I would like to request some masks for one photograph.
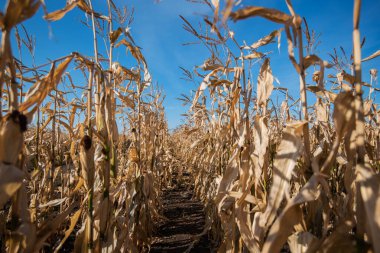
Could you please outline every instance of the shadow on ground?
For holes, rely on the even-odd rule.
[[[190,184],[189,175],[184,173],[183,178],[184,183],[180,184],[174,178],[174,188],[163,190],[162,200],[163,204],[163,214],[167,219],[160,221],[155,224],[156,229],[153,239],[153,243],[150,252],[155,253],[161,252],[162,253],[187,252],[185,251],[197,253],[215,252],[212,244],[208,237],[207,233],[199,238],[198,235],[204,230],[205,220],[204,206],[200,201],[193,198],[193,189]]]

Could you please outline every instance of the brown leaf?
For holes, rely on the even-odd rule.
[[[215,69],[205,76],[200,85],[193,99],[192,107],[194,107],[197,103],[199,98],[203,92],[208,86],[210,83],[210,78],[216,75],[219,71],[223,70],[223,67],[221,67],[216,69]]]
[[[34,251],[38,252],[40,250],[44,243],[52,233],[56,231],[58,227],[62,224],[69,215],[73,209],[78,205],[75,201],[74,203],[69,206],[66,210],[52,218],[51,218],[44,223],[39,230],[37,234],[37,238],[36,243],[34,247]]]
[[[246,205],[243,205],[236,208],[236,215],[235,219],[239,229],[242,238],[245,244],[249,251],[250,252],[255,253],[259,253],[260,251],[258,242],[255,239],[251,231],[252,230],[251,225],[252,223],[250,217],[250,213],[242,208]]]
[[[234,0],[227,0],[225,6],[225,8],[223,12],[223,23],[225,23],[230,15],[231,14],[234,2]]]
[[[320,122],[327,123],[329,118],[329,115],[327,110],[328,108],[327,104],[324,103],[320,100],[318,100],[315,105],[315,108],[317,119]]]
[[[238,10],[238,11],[231,14],[232,19],[235,21],[243,19],[250,18],[248,17],[260,16],[267,19],[277,23],[285,24],[289,22],[289,21],[292,17],[291,16],[284,13],[275,9],[263,8],[265,7],[250,6],[252,7],[248,7]]]
[[[54,251],[55,253],[59,251],[65,242],[73,231],[75,227],[81,216],[80,216],[82,212],[83,208],[82,206],[80,209],[76,211],[72,217],[70,219],[70,224],[69,228],[65,231],[65,235],[63,239],[62,239],[60,243]]]
[[[73,9],[78,5],[78,1],[74,1],[72,2],[61,9],[47,14],[47,15],[44,16],[44,19],[51,21],[57,21],[63,18],[66,14],[67,13]]]
[[[262,220],[265,224],[265,228],[271,225],[275,218],[281,203],[285,194],[289,192],[290,182],[292,172],[302,151],[302,137],[301,137],[304,125],[307,121],[295,121],[297,122],[288,123],[286,128],[284,129],[282,139],[275,155],[273,167],[273,182],[268,199],[268,204],[264,214],[264,218]]]
[[[108,17],[102,15],[96,12],[92,11],[90,7],[87,5],[85,1],[81,0],[74,0],[63,8],[59,10],[49,13],[43,17],[46,18],[44,19],[51,21],[57,21],[63,18],[69,11],[73,10],[76,6],[88,14],[94,14],[95,17],[105,20],[108,20]]]
[[[334,102],[334,111],[333,115],[335,128],[336,132],[336,137],[330,152],[323,165],[320,172],[324,173],[329,172],[328,170],[331,164],[334,160],[338,151],[339,146],[342,139],[346,134],[348,132],[352,132],[355,126],[354,121],[355,123],[355,99],[351,92],[341,92],[336,98]]]
[[[238,151],[236,150],[232,156],[225,172],[220,183],[219,182],[217,193],[218,191],[218,195],[216,198],[215,203],[219,203],[222,199],[231,189],[231,187],[236,179],[239,171],[236,159],[237,159]]]
[[[254,51],[253,52],[247,55],[243,56],[243,59],[248,60],[250,60],[258,58],[262,58],[264,55],[263,53]]]
[[[63,62],[59,64],[57,68],[55,68],[54,64],[49,74],[33,85],[29,90],[26,97],[24,102],[19,107],[20,111],[23,112],[27,110],[34,105],[35,109],[42,103],[45,98],[50,92],[52,90],[57,86],[64,72],[73,58],[73,56],[68,56]]]
[[[262,250],[262,252],[266,253],[273,252],[280,252],[281,249],[289,236],[293,230],[293,226],[297,224],[302,216],[300,205],[307,202],[314,201],[320,196],[321,190],[318,186],[319,184],[319,180],[318,176],[313,175],[306,184],[302,187],[297,195],[289,201],[284,209],[279,216],[270,229]]]
[[[120,27],[116,30],[111,32],[110,35],[109,34],[111,44],[114,44],[122,33],[122,29]]]
[[[270,63],[269,58],[266,58],[262,66],[261,65],[260,73],[258,78],[257,97],[257,102],[259,106],[266,106],[267,100],[270,96],[273,90],[273,83],[274,77],[273,79],[272,71],[270,67]]]
[[[6,11],[4,17],[3,24],[5,27],[5,29],[9,30],[16,25],[28,19],[34,15],[37,11],[40,5],[40,1],[36,0],[22,1],[17,1],[11,0],[13,1],[7,1]]]
[[[144,62],[145,64],[145,60],[140,50],[137,46],[134,46],[129,42],[125,39],[120,40],[115,46],[116,48],[120,46],[120,45],[124,45],[128,48],[132,55],[139,63]]]
[[[269,131],[266,118],[262,116],[256,116],[253,129],[254,147],[254,151],[251,156],[251,158],[253,161],[255,181],[256,187],[259,183],[259,181],[264,168],[267,164],[268,161],[267,150],[269,142]]]
[[[4,164],[1,161],[0,166],[0,209],[2,209],[4,204],[14,195],[21,186],[22,185],[22,181],[24,177],[24,173],[21,170],[16,167],[12,165],[8,165]]]
[[[96,17],[107,21],[110,19],[108,17],[100,14],[92,10],[84,0],[77,0],[78,2],[78,7],[82,10],[88,14],[92,14]]]
[[[276,30],[272,32],[268,35],[262,38],[250,46],[251,49],[256,49],[262,46],[266,45],[270,43],[274,40],[275,37],[280,37],[281,33],[283,29],[284,28],[280,28],[282,29]]]
[[[133,109],[135,108],[135,104],[134,101],[126,96],[121,95],[120,93],[115,90],[113,90],[117,97],[127,106]]]
[[[60,125],[61,126],[62,126],[69,132],[70,136],[74,136],[74,133],[72,127],[69,127],[71,126],[67,123],[59,119],[56,119],[56,123],[57,121]]]
[[[353,229],[353,225],[351,221],[346,221],[337,225],[334,231],[329,236],[325,238],[319,243],[312,245],[309,250],[310,252],[327,253],[333,252],[358,253],[358,242],[356,236],[351,234],[351,230]],[[369,253],[373,251],[371,251],[363,245],[360,246],[360,252],[365,252]]]
[[[294,55],[294,47],[295,43],[293,41],[292,36],[290,32],[290,25],[286,24],[285,27],[285,33],[287,38],[288,50],[288,55],[291,62],[296,70],[299,75],[300,73],[300,67],[297,62]]]
[[[349,74],[344,71],[341,72],[337,74],[337,78],[341,83],[343,80],[348,82],[352,85],[354,85],[355,80],[354,76],[353,76]]]
[[[373,102],[372,100],[366,100],[363,105],[363,110],[364,116],[369,116],[371,114],[371,110]]]
[[[303,60],[303,62],[304,68],[305,70],[311,66],[311,65],[320,64],[320,62],[324,62],[316,55],[310,55],[306,56]]]
[[[360,192],[363,203],[366,216],[365,219],[367,222],[368,230],[367,232],[371,239],[372,244],[376,253],[380,251],[380,240],[378,240],[378,236],[380,233],[380,215],[379,217],[380,209],[380,178],[379,174],[375,175],[376,174],[369,174],[363,171],[359,171],[363,174],[367,174],[363,180],[359,181]]]
[[[309,232],[305,231],[295,233],[290,236],[289,235],[288,242],[291,253],[306,253],[308,249],[313,243],[314,242],[318,241],[318,240],[314,235]]]
[[[375,58],[379,56],[380,56],[380,50],[377,51],[371,55],[363,59],[362,62],[370,60]]]
[[[34,247],[36,239],[36,228],[35,224],[28,222],[22,222],[15,232],[13,232],[11,237],[9,241],[9,247],[7,251],[7,252],[11,253],[26,252],[35,252],[33,247]]]

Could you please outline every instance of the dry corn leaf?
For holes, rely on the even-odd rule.
[[[71,129],[74,127],[74,122],[76,114],[77,109],[79,108],[78,106],[74,104],[73,106],[72,104],[72,108],[70,112],[69,125]]]
[[[310,55],[306,56],[303,60],[303,65],[305,70],[311,66],[316,64],[320,64],[322,62],[323,64],[323,61],[316,55]]]
[[[69,228],[65,231],[65,235],[63,239],[62,239],[60,243],[54,251],[55,253],[59,252],[59,251],[62,247],[65,242],[73,231],[81,216],[81,215],[83,208],[82,206],[80,209],[76,211],[70,219],[70,224]]]
[[[327,123],[329,120],[329,114],[327,110],[328,108],[327,104],[324,103],[320,100],[318,100],[315,105],[315,109],[317,118],[318,121],[321,122]]]
[[[192,107],[195,107],[196,103],[197,103],[199,98],[203,92],[208,86],[210,83],[210,78],[216,75],[218,71],[221,71],[222,69],[222,67],[220,68],[215,69],[205,76],[198,89],[195,95],[193,100]]]
[[[76,236],[74,244],[73,252],[78,253],[86,252],[88,247],[88,239],[85,234],[86,234],[85,231],[89,230],[85,227],[88,223],[87,219],[85,219],[82,224],[81,228],[76,232]]]
[[[219,86],[220,85],[230,85],[233,83],[230,81],[225,79],[222,79],[218,80],[210,80],[210,86],[215,87]]]
[[[111,44],[114,44],[122,33],[122,29],[120,26],[118,29],[111,32],[110,35],[109,34]]]
[[[48,219],[41,227],[38,231],[37,236],[36,243],[34,246],[34,251],[39,251],[43,245],[44,242],[48,239],[50,235],[56,231],[58,227],[62,224],[69,215],[73,209],[77,206],[77,202],[73,202],[70,206],[66,208],[66,210],[52,218]]]
[[[67,200],[69,198],[65,197],[64,198],[52,200],[44,204],[41,204],[37,207],[40,209],[48,207],[52,207],[57,206],[61,204]]]
[[[336,98],[334,102],[334,111],[333,115],[335,128],[336,132],[336,137],[333,144],[332,148],[321,169],[321,173],[331,172],[328,171],[331,164],[335,159],[341,141],[348,131],[349,134],[353,131],[355,119],[355,99],[351,92],[341,92]]]
[[[33,85],[29,90],[26,97],[24,102],[20,105],[20,111],[23,112],[27,110],[35,104],[35,108],[39,106],[45,98],[50,92],[52,90],[57,86],[64,72],[69,64],[73,58],[73,56],[69,56],[61,63],[55,68],[54,64],[49,74]]]
[[[285,243],[288,237],[293,230],[294,225],[301,221],[302,213],[300,205],[307,202],[315,201],[319,196],[322,190],[318,187],[319,183],[319,179],[318,176],[313,175],[305,185],[300,189],[299,193],[289,201],[284,209],[274,223],[270,229],[262,250],[263,253],[279,252]]]
[[[273,169],[273,182],[268,199],[267,207],[264,213],[264,218],[262,220],[264,227],[268,228],[273,223],[284,196],[289,193],[290,181],[293,170],[302,151],[303,144],[301,135],[302,135],[303,128],[306,123],[305,121],[288,123],[283,132],[282,138],[279,146],[278,146],[274,160]]]
[[[260,72],[258,77],[257,98],[257,102],[259,106],[266,106],[267,100],[270,96],[273,90],[273,83],[274,77],[273,79],[272,71],[270,67],[270,63],[269,58],[266,58],[263,64],[260,69]]]
[[[132,43],[128,42],[126,39],[122,39],[122,40],[118,42],[115,46],[116,48],[120,46],[121,45],[125,45],[129,50],[134,58],[140,63],[145,63],[145,60],[140,50],[137,46],[133,46]]]
[[[342,252],[353,253],[358,252],[358,243],[354,235],[349,232],[353,229],[353,222],[350,220],[345,220],[335,226],[336,227],[329,236],[324,238],[318,242],[312,243],[307,251],[310,253],[318,252],[319,253],[338,252]],[[366,252],[372,252],[361,247],[359,251]],[[360,245],[363,246],[365,245]]]
[[[143,77],[145,78],[143,79],[144,81],[143,83],[145,88],[145,86],[150,86],[152,81],[152,78],[148,70],[148,68],[145,62],[146,61],[143,61],[144,71],[144,75]]]
[[[362,62],[370,60],[375,58],[379,56],[380,56],[380,50],[377,51],[371,55],[363,59]]]
[[[309,232],[305,231],[301,231],[303,232],[298,232],[293,234],[288,238],[288,242],[291,253],[306,253],[311,245],[319,240],[315,236]]]
[[[8,242],[7,241],[8,247],[8,251],[9,253],[30,252],[34,252],[34,246],[36,238],[36,225],[29,222],[22,222],[15,232],[13,232],[12,236]]]
[[[21,170],[16,167],[12,165],[7,165],[3,163],[0,163],[0,209],[2,209],[4,204],[15,194],[20,187],[21,187],[24,174]]]
[[[276,30],[272,32],[268,35],[262,38],[250,46],[251,49],[256,49],[260,47],[268,44],[272,42],[273,42],[274,38],[278,37],[278,41],[280,41],[281,31],[282,33],[283,28]],[[278,43],[278,47],[279,47],[280,43]]]
[[[54,120],[61,125],[59,126],[63,126],[69,133],[70,137],[73,137],[75,135],[72,129],[72,127],[70,127],[70,125],[63,121],[59,119]]]
[[[84,179],[80,178],[79,178],[79,180],[72,193],[73,194],[77,193],[84,184]]]
[[[366,100],[364,103],[363,108],[364,106],[363,110],[364,116],[369,116],[371,114],[371,110],[373,103],[373,101],[371,100]]]
[[[289,22],[289,21],[292,17],[282,12],[275,9],[263,8],[265,7],[250,6],[252,7],[247,7],[239,10],[233,13],[231,13],[231,18],[235,21],[243,19],[250,18],[248,17],[260,16],[267,19],[277,23],[285,24]]]
[[[83,11],[87,13],[88,14],[94,14],[95,17],[105,20],[108,20],[108,17],[102,15],[92,10],[91,9],[84,0],[73,0],[75,1],[70,1],[68,5],[61,9],[50,13],[44,16],[45,19],[51,21],[57,21],[63,18],[66,14],[77,6]]]
[[[339,73],[338,72],[337,77],[338,81],[342,82],[343,80],[348,82],[352,85],[354,84],[355,80],[354,76],[353,76],[349,74],[344,71],[343,71]]]
[[[299,75],[301,71],[300,68],[300,67],[297,62],[294,55],[294,47],[295,43],[293,43],[293,39],[291,34],[290,31],[290,25],[286,24],[285,27],[286,37],[287,35],[288,52],[289,58],[291,62]]]
[[[250,194],[247,194],[244,196],[244,200],[249,203],[256,205],[260,205],[261,204],[259,200],[254,196]],[[228,195],[237,199],[239,199],[243,197],[243,193],[241,192],[232,191],[228,192]]]
[[[226,0],[225,8],[223,12],[223,23],[225,23],[230,15],[231,14],[234,3],[234,0]]]
[[[243,59],[247,60],[258,59],[256,58],[261,58],[265,55],[263,53],[254,51],[253,52],[247,55],[243,56]]]
[[[28,0],[22,1],[8,0],[6,5],[6,9],[5,14],[3,18],[3,25],[6,30],[10,30],[13,27],[31,17],[36,13],[40,6],[41,2],[37,0]]]
[[[249,252],[256,253],[260,253],[260,250],[258,242],[255,239],[251,231],[252,231],[251,225],[250,214],[250,213],[242,208],[247,205],[245,205],[245,204],[237,207],[235,211],[236,212],[235,219],[236,223],[238,226],[241,236],[242,239]]]
[[[43,125],[40,126],[40,132],[44,131],[46,127],[47,127],[54,117],[53,116],[49,116],[45,122],[44,121]]]
[[[222,199],[231,189],[231,187],[233,183],[238,175],[239,172],[237,163],[236,158],[237,154],[238,156],[238,151],[236,150],[232,156],[230,160],[226,170],[219,185],[218,186],[218,191],[217,189],[218,195],[215,201],[217,203],[222,200]]]
[[[78,1],[72,1],[71,3],[67,5],[62,9],[49,13],[43,17],[46,18],[44,19],[51,21],[57,21],[63,18],[65,15],[67,13],[73,9],[78,5]]]
[[[380,215],[379,217],[380,209],[380,175],[361,171],[359,173],[363,174],[367,174],[364,180],[359,181],[359,185],[361,197],[363,203],[366,216],[365,219],[367,222],[368,231],[367,232],[371,240],[375,252],[380,252],[380,240],[378,240],[378,236],[380,233]]]
[[[251,158],[253,161],[254,174],[255,178],[255,184],[257,188],[264,168],[267,164],[268,160],[267,154],[267,150],[269,142],[269,131],[266,118],[263,116],[256,116],[253,129],[254,146],[254,150],[251,156]]]

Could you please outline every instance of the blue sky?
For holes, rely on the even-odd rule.
[[[163,0],[159,2],[152,0],[115,0],[116,5],[121,6],[126,5],[128,9],[135,8],[134,21],[131,26],[131,33],[137,45],[141,47],[148,64],[153,80],[163,87],[166,95],[165,104],[169,127],[173,128],[181,123],[181,116],[188,108],[181,106],[181,102],[177,100],[181,93],[190,94],[190,90],[196,90],[197,86],[181,79],[182,73],[179,66],[192,70],[195,65],[201,65],[209,56],[208,51],[201,45],[182,46],[183,43],[197,41],[194,37],[182,28],[183,23],[179,16],[183,16],[196,26],[202,19],[202,15],[212,15],[210,9],[204,5],[191,3],[184,0]],[[74,10],[68,14],[60,21],[49,23],[42,19],[43,13],[41,9],[33,18],[24,23],[30,34],[36,35],[36,65],[47,63],[47,58],[54,59],[69,54],[73,51],[77,51],[85,55],[93,55],[92,35],[90,30],[79,22],[86,19],[85,15],[80,10]],[[343,47],[349,55],[352,49],[352,14],[353,0],[318,0],[293,0],[293,4],[297,13],[308,20],[309,28],[321,33],[320,39],[321,43],[316,52],[322,59],[329,60],[327,53],[331,53],[333,48]],[[362,5],[361,20],[360,25],[362,37],[366,36],[366,41],[361,56],[365,57],[380,49],[380,21],[379,16],[380,0],[363,0]],[[272,46],[271,62],[273,73],[280,81],[281,85],[290,89],[292,94],[297,97],[299,87],[297,74],[288,61],[286,40],[283,32],[280,53]],[[238,42],[242,44],[243,40],[250,44],[281,26],[259,18],[254,18],[230,24],[230,28],[234,31]],[[240,7],[254,5],[280,9],[288,13],[285,1],[275,0],[242,0]],[[379,68],[380,58],[363,63],[363,79],[369,83],[369,68]],[[113,57],[127,67],[132,64],[125,55],[125,50],[118,50]],[[45,0],[49,12],[61,8],[65,5],[65,1]],[[94,9],[99,12],[107,13],[106,0],[94,0]],[[31,64],[31,59],[23,48],[23,59],[27,64]],[[13,50],[18,57],[17,49],[14,42]],[[100,40],[98,44],[102,45],[104,41]],[[258,77],[254,77],[255,83]]]

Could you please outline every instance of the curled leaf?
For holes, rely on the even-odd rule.
[[[248,17],[260,16],[267,19],[277,23],[285,24],[289,22],[289,21],[292,17],[291,16],[284,13],[275,9],[263,8],[265,7],[250,6],[252,7],[248,7],[238,10],[238,11],[231,14],[231,18],[235,21],[243,19],[250,18]]]
[[[273,83],[274,77],[273,79],[272,71],[270,67],[270,63],[269,58],[266,58],[262,66],[261,65],[260,73],[258,79],[257,98],[257,102],[259,106],[263,105],[265,106],[267,102],[267,100],[271,94],[273,90]]]

